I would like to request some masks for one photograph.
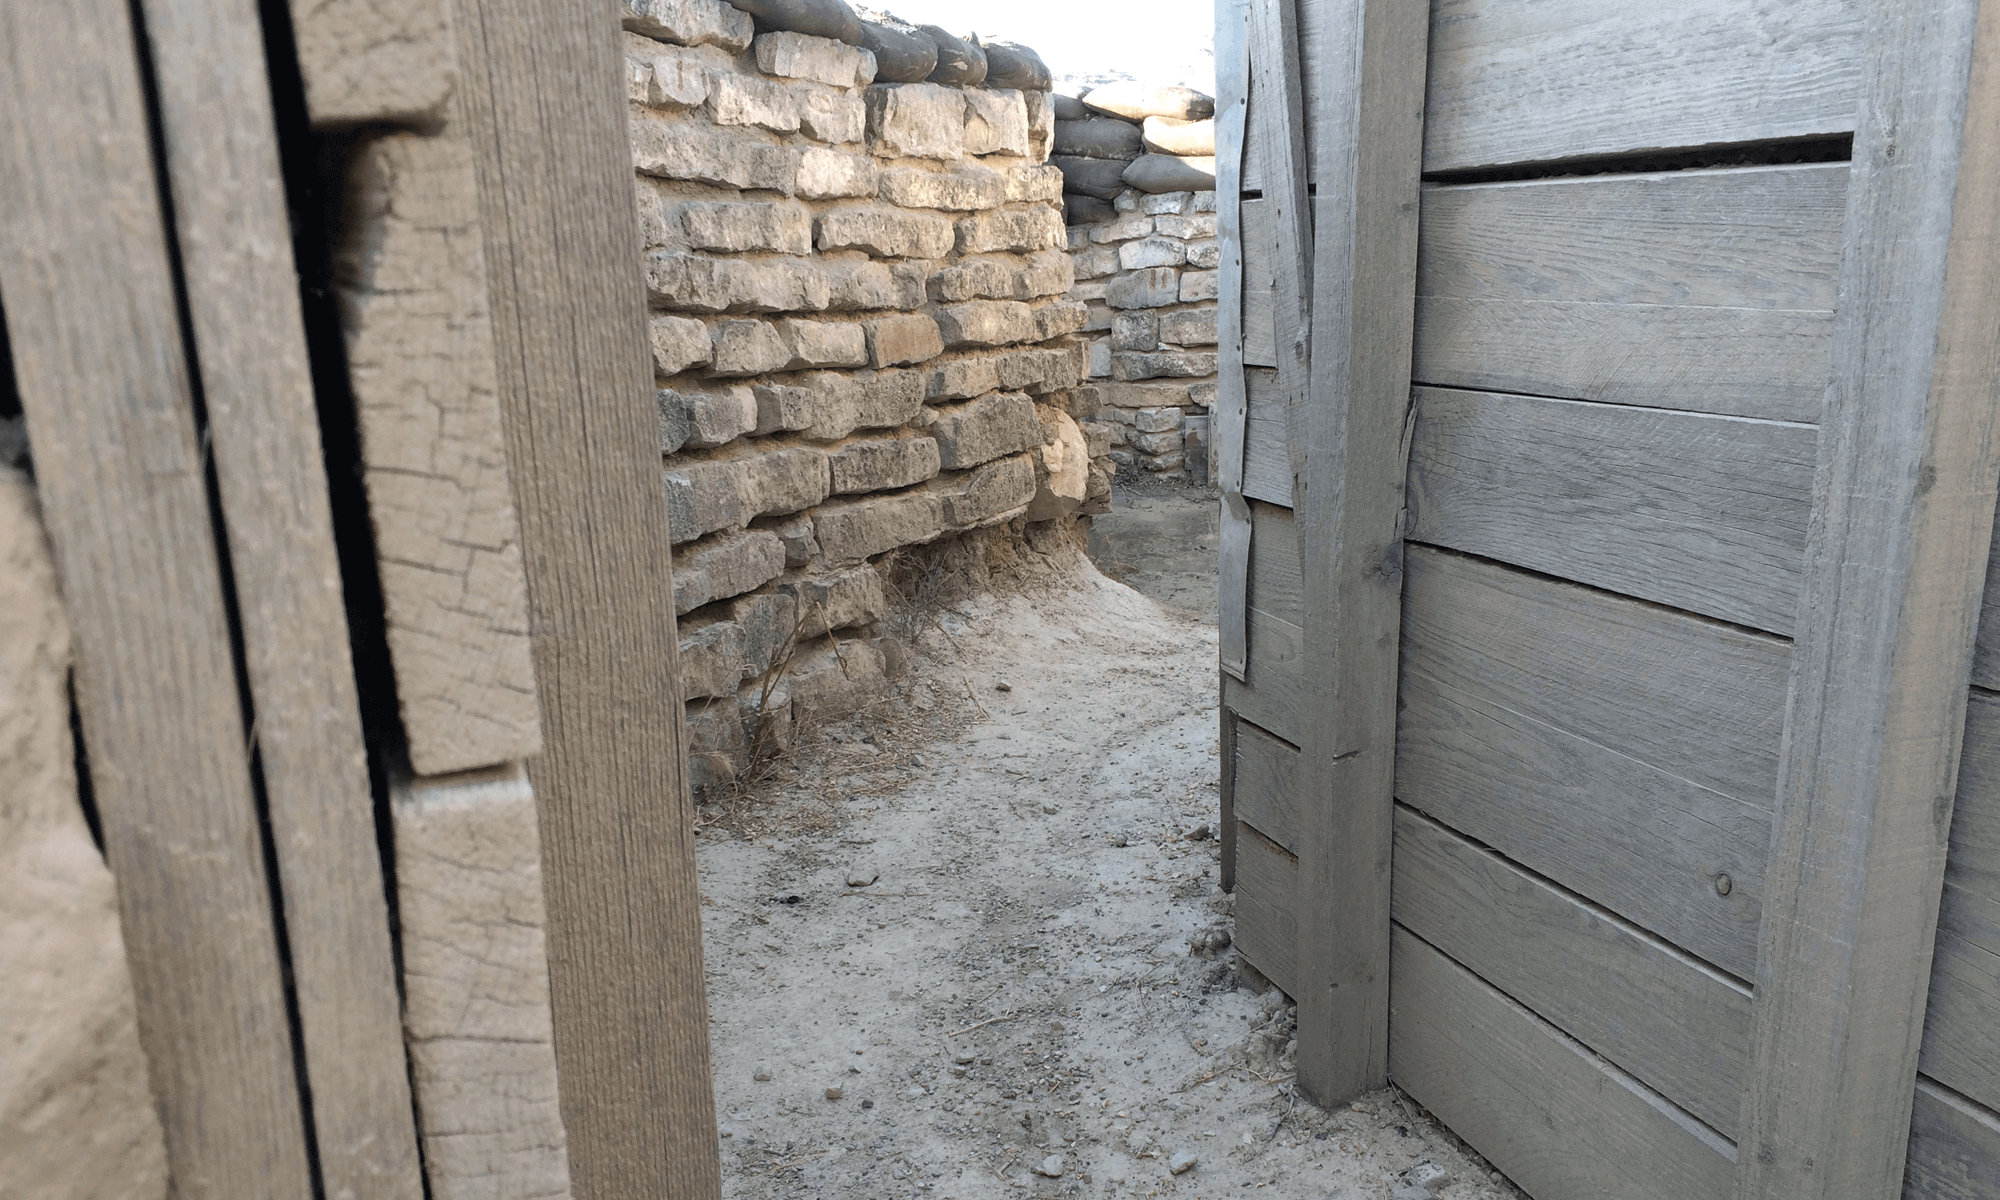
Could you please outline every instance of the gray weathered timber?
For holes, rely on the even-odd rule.
[[[1217,485],[1222,494],[1217,588],[1218,602],[1219,667],[1226,676],[1242,682],[1248,671],[1246,592],[1252,527],[1243,492],[1244,443],[1246,399],[1242,352],[1244,340],[1242,307],[1223,302],[1217,311],[1219,364],[1214,420]],[[1239,178],[1245,146],[1249,76],[1249,38],[1247,0],[1223,0],[1216,4],[1218,261],[1220,297],[1236,297],[1247,293],[1243,203]],[[1230,850],[1225,846],[1224,875],[1233,867]],[[1234,837],[1224,817],[1224,838]],[[1225,734],[1230,717],[1222,712]]]
[[[1274,232],[1268,203],[1264,199],[1241,200],[1241,235],[1245,270],[1242,279],[1240,321],[1243,365],[1272,368],[1277,367],[1275,323],[1276,281],[1273,265],[1276,253]]]
[[[1727,1140],[1400,927],[1394,933],[1394,1023],[1391,1029],[1391,1068],[1395,1081],[1538,1200],[1597,1200],[1608,1197],[1654,1200],[1718,1200],[1730,1193],[1734,1148]]]
[[[1290,853],[1296,853],[1299,818],[1297,807],[1296,774],[1300,752],[1296,747],[1246,721],[1238,721],[1235,734],[1234,785],[1235,814],[1241,820]]]
[[[419,1197],[422,1187],[389,923],[314,396],[304,334],[260,20],[253,0],[142,0],[154,61],[166,167],[218,482],[290,954],[322,1184],[328,1197]]]
[[[2000,3],[1948,0],[1921,8],[1874,9],[1869,25],[1849,198],[1835,345],[1797,624],[1777,818],[1762,921],[1752,1066],[1745,1100],[1738,1194],[1743,1200],[1890,1195],[1900,1186],[1966,703],[1966,689],[2000,475],[2000,7]]]
[[[581,1199],[716,1197],[720,1188],[691,821],[664,494],[660,491],[658,445],[624,105],[616,88],[619,30],[614,10],[522,0],[459,0],[456,24],[475,70],[460,89],[462,119],[476,149],[496,346],[501,346],[500,397],[520,523],[546,750],[528,765],[541,821],[552,1008],[573,1188]]]
[[[1224,703],[1247,719],[1294,742],[1303,736],[1303,711],[1310,697],[1304,670],[1304,639],[1298,540],[1291,512],[1258,502],[1251,506],[1255,534],[1248,567],[1247,608],[1249,670],[1246,681],[1224,680]]]
[[[1289,403],[1278,386],[1275,371],[1264,368],[1245,369],[1246,393],[1246,418],[1244,444],[1243,492],[1249,498],[1288,508],[1293,506],[1293,484],[1289,442],[1291,432]]]
[[[1976,690],[1969,696],[1962,753],[1919,1067],[1925,1075],[1990,1107],[2000,1107],[2000,1047],[1993,1032],[2000,1027],[2000,697]]]
[[[1296,933],[1297,884],[1298,859],[1247,825],[1238,834],[1235,909],[1237,924],[1234,944],[1241,955],[1288,994],[1296,997],[1299,984]]]
[[[1290,624],[1303,626],[1305,618],[1301,552],[1296,518],[1292,510],[1254,500],[1250,506],[1257,531],[1258,544],[1253,555],[1249,596],[1251,607]]]
[[[1844,211],[1845,162],[1436,187],[1424,190],[1414,372],[1421,383],[1816,424],[1824,396]]]
[[[1914,1200],[1987,1200],[1993,1193],[1995,1179],[2000,1177],[2000,1115],[1919,1075],[1916,1083],[1907,1159],[1902,1195]]]
[[[1737,1123],[1742,1072],[1749,1050],[1750,993],[1747,986],[1722,974],[1407,808],[1398,808],[1395,850],[1394,920],[1493,986],[1728,1137]]]
[[[0,274],[17,386],[32,437],[38,491],[74,636],[76,693],[146,1054],[176,1195],[207,1200],[305,1199],[314,1194],[248,750],[222,579],[162,212],[129,6],[107,0],[0,7],[0,215]]]
[[[1441,0],[1434,6],[1424,154],[1427,173],[1598,156],[1648,149],[1690,147],[1837,134],[1853,129],[1860,85],[1862,4],[1857,0],[1701,0],[1667,6],[1638,0],[1551,0],[1527,6],[1498,0]]]
[[[1409,476],[1409,538],[1472,553],[1700,614],[1786,635],[1793,624],[1812,485],[1816,432],[1811,426],[1630,407],[1422,387]]]
[[[1389,1015],[1389,902],[1404,490],[1408,450],[1411,352],[1428,5],[1417,0],[1362,0],[1324,10],[1323,58],[1313,74],[1321,171],[1315,208],[1310,389],[1300,394],[1292,445],[1305,600],[1305,675],[1313,694],[1301,724],[1298,944],[1298,1083],[1309,1096],[1329,1103],[1381,1085],[1387,1072]]]
[[[2000,553],[1995,553],[1994,545],[1989,545],[1987,573],[1982,593],[1981,611],[1976,635],[1974,660],[1971,671],[1971,683],[1990,690],[2000,690]],[[1994,543],[2000,543],[2000,520],[1996,520]]]
[[[1218,783],[1219,801],[1219,826],[1217,834],[1219,856],[1218,885],[1223,892],[1234,892],[1236,884],[1236,863],[1239,819],[1236,809],[1238,768],[1237,747],[1238,731],[1242,723],[1236,713],[1225,704],[1219,706],[1219,750],[1222,767]]]

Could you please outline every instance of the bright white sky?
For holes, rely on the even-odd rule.
[[[1104,76],[1129,76],[1160,84],[1181,84],[1213,93],[1213,0],[861,0],[911,23],[934,24],[961,36],[968,32],[1031,45],[1049,65],[1060,87],[1064,81]]]

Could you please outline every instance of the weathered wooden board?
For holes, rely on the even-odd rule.
[[[1295,856],[1298,826],[1296,775],[1299,753],[1298,748],[1244,720],[1236,723],[1234,767],[1234,815]]]
[[[1251,519],[1243,492],[1244,435],[1246,398],[1243,365],[1243,314],[1241,304],[1222,304],[1217,311],[1219,364],[1212,417],[1215,481],[1221,496],[1217,563],[1218,629],[1218,664],[1223,675],[1241,681],[1247,672],[1247,598]],[[1215,5],[1217,232],[1219,296],[1243,296],[1246,262],[1240,179],[1244,151],[1250,66],[1247,0],[1223,0]],[[1222,867],[1226,887],[1233,871],[1232,843],[1225,845]],[[1229,715],[1221,712],[1225,740],[1229,735]],[[1224,817],[1224,839],[1231,837],[1231,823]]]
[[[1298,984],[1296,923],[1298,862],[1295,856],[1246,825],[1238,832],[1235,904],[1236,927],[1235,942],[1238,952],[1288,994],[1296,997]]]
[[[1718,1200],[1731,1194],[1735,1149],[1728,1141],[1412,934],[1398,927],[1393,942],[1391,1073],[1395,1081],[1538,1200],[1596,1200],[1608,1196],[1665,1200]]]
[[[1975,652],[1971,672],[1971,683],[1990,690],[2000,690],[2000,552],[2000,521],[1996,521],[1993,543],[1989,545],[1986,576],[1982,592],[1982,603],[1975,643]]]
[[[1398,924],[1728,1137],[1736,1125],[1742,1071],[1749,1049],[1750,992],[1747,986],[1679,953],[1651,936],[1409,809],[1398,807],[1392,913]]]
[[[1639,0],[1548,0],[1530,5],[1497,0],[1437,0],[1433,7],[1424,155],[1426,173],[1596,157],[1646,149],[1707,146],[1837,134],[1853,130],[1861,80],[1862,5],[1856,0],[1701,0],[1664,6]]]
[[[1796,613],[1817,437],[1809,425],[1421,387],[1409,483],[1409,538],[1475,554],[1731,622],[1788,635]]]
[[[365,123],[434,126],[442,122],[459,74],[452,24],[453,0],[400,0],[392,5],[373,0],[290,0],[288,5],[312,124],[321,129],[348,127]]]
[[[2000,954],[2000,698],[1976,689],[1969,698],[1961,763],[1919,1065],[1924,1074],[1988,1107],[2000,1107]]]
[[[1245,369],[1246,393],[1246,416],[1243,475],[1243,494],[1250,498],[1290,509],[1293,503],[1293,485],[1290,443],[1291,436],[1289,403],[1278,386],[1274,371],[1263,368]]]
[[[1414,374],[1421,383],[1816,424],[1825,392],[1847,164],[1835,163],[1432,187],[1424,191]]]
[[[1241,221],[1244,269],[1242,281],[1241,324],[1244,366],[1277,367],[1275,326],[1276,274],[1274,267],[1277,250],[1269,203],[1264,199],[1241,200]]]
[[[1250,553],[1247,607],[1248,630],[1248,664],[1243,681],[1225,677],[1223,702],[1247,719],[1292,741],[1301,735],[1301,706],[1307,701],[1299,548],[1291,511],[1260,503],[1250,507],[1255,534]]]
[[[1920,1076],[1916,1082],[1903,1195],[1911,1200],[1987,1200],[1994,1195],[1995,1180],[2000,1178],[2000,1115]]]
[[[108,863],[113,871],[137,1013],[176,1194],[238,1200],[315,1195],[257,804],[221,566],[172,267],[130,5],[110,0],[0,7],[0,214],[0,278],[17,387],[33,445],[38,498],[49,531],[76,653],[75,688]]]

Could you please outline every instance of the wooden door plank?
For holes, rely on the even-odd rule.
[[[1919,1075],[1914,1092],[1914,1106],[1902,1195],[1914,1200],[1985,1200],[1993,1194],[1994,1180],[2000,1177],[2000,1113],[1974,1103]]]
[[[1716,1200],[1729,1194],[1735,1149],[1727,1140],[1399,926],[1394,934],[1394,1023],[1391,1030],[1391,1067],[1395,1081],[1538,1200],[1595,1200],[1609,1196],[1654,1200]]]
[[[1362,0],[1325,8],[1315,106],[1321,170],[1315,202],[1310,387],[1300,397],[1291,445],[1303,563],[1306,670],[1314,694],[1301,723],[1299,904],[1298,1082],[1306,1094],[1327,1103],[1382,1085],[1388,1068],[1389,898],[1403,521],[1428,4],[1415,0]]]
[[[2000,1027],[2000,698],[1976,689],[1969,698],[1961,762],[1919,1064],[1920,1072],[1987,1107],[2000,1108],[2000,1049],[1993,1032]]]
[[[1244,372],[1246,388],[1246,417],[1244,441],[1243,492],[1248,498],[1287,508],[1293,506],[1293,485],[1290,445],[1291,434],[1289,401],[1278,385],[1275,370],[1252,367]]]
[[[1497,0],[1438,0],[1433,16],[1423,169],[1431,173],[1602,156],[1647,149],[1708,146],[1840,134],[1853,129],[1860,81],[1862,5],[1856,0],[1699,0],[1666,6],[1634,0],[1551,0],[1529,5]]]
[[[1733,1136],[1749,1039],[1749,987],[1673,950],[1670,946],[1409,809],[1398,807],[1395,851],[1394,920],[1493,986],[1725,1135]]]
[[[1286,994],[1296,997],[1299,984],[1296,930],[1298,861],[1296,857],[1248,826],[1239,831],[1235,907],[1236,925],[1235,944],[1242,957],[1276,983]]]
[[[1812,426],[1487,393],[1419,388],[1417,429],[1410,460],[1410,540],[1445,546],[1753,628],[1787,634],[1795,618],[1817,434]]]
[[[420,1196],[422,1186],[389,921],[335,543],[259,14],[252,0],[143,0],[157,83],[164,156],[217,477],[290,953],[321,1180],[328,1196]]]
[[[620,35],[614,10],[531,0],[459,0],[455,19],[470,70],[457,115],[476,149],[496,346],[504,424],[520,522],[545,750],[528,765],[541,823],[552,1010],[573,1188],[581,1199],[717,1197],[720,1187],[695,869],[664,495],[661,491],[636,213],[621,91],[598,83],[617,79]]]
[[[1302,715],[1309,693],[1304,668],[1303,603],[1298,540],[1292,512],[1257,502],[1250,506],[1255,532],[1248,565],[1247,620],[1249,669],[1246,680],[1224,678],[1224,703],[1249,720],[1293,741],[1302,736]]]
[[[1746,1199],[1887,1195],[1900,1186],[1966,705],[1966,686],[2000,476],[2000,3],[1953,0],[1921,9],[1875,9],[1869,23],[1840,288],[1841,302],[1806,556],[1757,977],[1756,1038],[1746,1102],[1738,1195]]]
[[[1218,660],[1222,675],[1240,682],[1248,677],[1246,594],[1252,526],[1243,495],[1244,442],[1246,399],[1243,365],[1244,326],[1241,305],[1223,303],[1217,313],[1219,364],[1214,419],[1217,486],[1222,495],[1218,552]],[[1247,255],[1240,173],[1245,152],[1248,90],[1250,82],[1248,0],[1223,0],[1216,4],[1218,271],[1219,296],[1240,297],[1246,293],[1246,272],[1257,259]],[[1225,848],[1224,873],[1231,870],[1230,854]],[[1230,717],[1220,713],[1226,731]]]
[[[1261,198],[1241,200],[1241,243],[1244,250],[1245,270],[1242,277],[1240,320],[1243,365],[1271,368],[1277,367],[1275,322],[1276,290],[1277,283],[1274,268],[1277,251],[1269,203]]]
[[[1235,811],[1238,819],[1290,853],[1296,854],[1300,821],[1295,777],[1299,758],[1298,748],[1246,721],[1238,721],[1235,737]]]
[[[1844,210],[1845,162],[1808,165],[1605,176],[1429,188],[1424,192],[1414,375],[1421,383],[1816,424],[1824,395]]]
[[[92,781],[117,892],[138,1017],[177,1195],[232,1200],[313,1195],[271,892],[267,883],[222,575],[158,189],[130,7],[105,0],[0,7],[0,199],[0,274],[18,388],[33,444],[39,497],[53,545],[76,652],[76,687]]]

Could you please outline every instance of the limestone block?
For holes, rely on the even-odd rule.
[[[809,147],[802,152],[797,169],[796,181],[797,195],[809,199],[825,199],[874,196],[878,187],[878,168],[871,159],[819,147]]]
[[[1152,352],[1122,352],[1113,355],[1114,376],[1121,380],[1133,381],[1158,378],[1192,378],[1214,375],[1217,369],[1217,357],[1215,353],[1164,350]]]
[[[691,432],[690,420],[685,405],[678,394],[670,389],[658,389],[655,394],[659,420],[659,447],[662,454],[669,454],[680,450],[686,443]],[[706,334],[704,329],[703,340],[706,345]]]
[[[709,68],[701,54],[691,49],[667,45],[630,32],[623,36],[628,84],[628,99],[636,103],[657,107],[690,108],[703,104],[708,94]]]
[[[841,571],[780,583],[777,590],[794,598],[798,615],[798,635],[799,639],[816,638],[828,632],[874,624],[886,613],[888,608],[880,573],[871,565],[864,563]]]
[[[1100,245],[1120,242],[1150,236],[1154,231],[1155,217],[1134,213],[1125,215],[1116,220],[1100,224],[1090,230],[1090,241]]]
[[[931,317],[920,314],[906,314],[865,322],[868,360],[877,368],[924,362],[941,354],[944,348],[936,321]]]
[[[1030,155],[1027,108],[1022,92],[1013,88],[989,88],[964,91],[965,107],[963,152],[968,155],[1001,154],[1022,157]]]
[[[865,134],[866,105],[859,95],[842,94],[813,85],[800,88],[797,98],[801,129],[808,136],[830,143],[858,143]]]
[[[1079,513],[1093,515],[1109,512],[1109,497],[1115,473],[1115,466],[1108,452],[1091,460],[1085,502],[1079,509]]]
[[[1115,197],[1114,204],[1116,211],[1129,214],[1140,212],[1140,203],[1145,193],[1126,187]]]
[[[711,330],[713,350],[710,372],[717,376],[745,376],[763,374],[783,369],[793,356],[785,340],[769,322],[754,320],[733,320],[720,323]],[[750,410],[752,414],[750,427],[754,427],[754,403]]]
[[[409,1055],[431,1195],[441,1200],[467,1200],[495,1196],[494,1180],[506,1180],[508,1194],[559,1197],[570,1195],[565,1133],[560,1114],[545,942],[545,917],[535,797],[523,766],[517,763],[452,776],[393,780],[390,792]]]
[[[1115,436],[1122,444],[1122,433],[1119,426],[1109,423],[1090,421],[1080,421],[1079,426],[1085,437],[1087,454],[1093,458],[1102,457],[1112,448]]]
[[[769,448],[750,443],[734,449],[733,457],[743,468],[749,512],[754,516],[786,515],[806,509],[826,498],[830,485],[827,453],[817,447],[796,445]]]
[[[751,431],[756,425],[756,402],[750,388],[739,386],[721,386],[697,393],[667,390],[658,394],[661,404],[678,403],[687,414],[689,429],[686,445],[694,450],[721,446]]]
[[[809,516],[795,515],[768,524],[769,530],[779,536],[785,545],[788,569],[801,567],[818,558],[820,553],[812,520]]]
[[[1170,117],[1182,120],[1203,120],[1214,115],[1214,99],[1204,93],[1182,86],[1157,86],[1134,80],[1125,80],[1094,88],[1082,98],[1082,104],[1088,110],[1138,121],[1154,116]]]
[[[960,254],[978,254],[999,251],[1028,252],[1064,247],[1065,234],[1061,216],[1052,208],[1039,206],[1025,210],[1005,210],[984,212],[959,220],[956,227],[957,249]]]
[[[1139,434],[1131,442],[1141,454],[1156,455],[1180,451],[1182,444],[1181,431],[1177,428],[1171,431]]]
[[[1080,420],[1096,416],[1102,409],[1102,392],[1098,386],[1084,384],[1068,390],[1069,404],[1068,410],[1072,416]],[[1093,456],[1100,452],[1093,450]]]
[[[1045,162],[1052,151],[1053,145],[1054,110],[1048,92],[1041,90],[1030,89],[1023,92],[1027,112],[1030,147],[1029,157],[1038,163]],[[1055,198],[1060,199],[1060,185]],[[1024,195],[1021,199],[1030,199]]]
[[[741,463],[725,459],[691,459],[672,462],[663,474],[669,538],[672,544],[687,542],[711,532],[743,526],[752,516],[747,475]]]
[[[755,56],[758,69],[767,75],[806,80],[844,88],[862,88],[872,82],[876,73],[876,60],[872,51],[835,40],[781,29],[760,35],[755,40]]]
[[[1155,267],[1128,273],[1114,279],[1107,292],[1106,300],[1112,308],[1127,309],[1167,306],[1183,300],[1180,273],[1170,267]]]
[[[645,275],[649,301],[658,306],[694,312],[719,313],[734,309],[755,312],[821,311],[829,306],[830,292],[827,274],[815,263],[785,259],[747,260],[710,258],[657,250],[646,257]]]
[[[1213,190],[1215,186],[1215,161],[1213,157],[1181,157],[1150,153],[1135,160],[1126,167],[1122,177],[1127,185],[1141,192],[1156,192]]]
[[[1217,310],[1213,307],[1164,312],[1158,316],[1158,342],[1176,346],[1212,346],[1217,344]],[[1153,349],[1135,346],[1130,349]]]
[[[764,27],[835,40],[854,47],[861,44],[860,22],[854,10],[843,0],[728,0],[736,7],[750,14]]]
[[[1146,149],[1154,153],[1184,157],[1213,157],[1216,152],[1215,124],[1212,118],[1199,120],[1181,120],[1168,117],[1150,116],[1145,119],[1143,127],[1143,141]]]
[[[1033,254],[1013,276],[1010,295],[1016,299],[1026,300],[1067,293],[1074,285],[1074,263],[1070,254],[1063,250],[1053,249]]]
[[[1136,211],[1149,215],[1158,215],[1181,214],[1187,207],[1191,196],[1191,192],[1168,192],[1140,196]]]
[[[814,393],[813,423],[806,431],[807,436],[822,441],[836,441],[859,429],[896,427],[908,423],[923,407],[923,379],[915,370],[858,371],[852,374],[820,371],[799,375],[798,383]]]
[[[290,5],[294,38],[311,122],[318,129],[349,127],[365,123],[434,123],[443,119],[460,75],[451,4],[443,0],[411,0],[387,6],[368,0],[321,0]]]
[[[828,453],[833,494],[849,494],[902,488],[934,477],[940,470],[940,456],[937,442],[931,437],[874,437],[848,441]]]
[[[1219,292],[1219,271],[1190,271],[1183,272],[1180,282],[1179,300],[1189,303],[1215,300]]]
[[[878,156],[957,160],[965,151],[967,93],[934,83],[871,85],[866,91],[869,149]]]
[[[730,619],[744,635],[742,679],[758,681],[774,662],[782,662],[782,654],[794,641],[799,624],[797,599],[791,592],[776,589],[740,596],[727,604]],[[811,521],[800,518],[792,524],[803,524],[807,539],[811,537]],[[816,544],[810,557],[794,565],[801,565],[817,554]]]
[[[984,51],[978,44],[957,37],[934,25],[923,25],[918,28],[936,43],[938,50],[936,67],[928,78],[934,83],[960,88],[972,88],[984,82],[988,68]]]
[[[1216,398],[1217,386],[1214,381],[1192,384],[1187,387],[1188,403],[1192,406],[1205,409],[1213,406]]]
[[[1124,270],[1137,270],[1156,267],[1183,265],[1186,257],[1185,243],[1173,238],[1155,236],[1123,243],[1118,248],[1119,266]]]
[[[1187,265],[1194,268],[1208,270],[1218,268],[1220,259],[1219,243],[1213,240],[1189,242],[1187,249]]]
[[[744,628],[731,619],[693,617],[679,622],[679,674],[683,701],[720,696],[734,696],[745,674],[746,640]]]
[[[790,147],[757,141],[697,121],[636,109],[628,122],[635,169],[644,175],[734,188],[791,192],[797,172],[797,152]]]
[[[793,132],[799,129],[798,101],[791,90],[778,82],[747,75],[718,72],[712,80],[707,104],[713,119],[718,126],[757,126],[777,132]]]
[[[1106,382],[1097,385],[1101,391],[1103,403],[1112,411],[1124,414],[1128,418],[1139,410],[1150,408],[1178,410],[1188,403],[1188,385],[1181,383],[1152,383]],[[1177,422],[1179,417],[1177,412],[1168,419]]]
[[[976,258],[964,260],[941,270],[932,277],[929,290],[934,299],[944,302],[955,302],[978,298],[1012,298],[1015,272],[1011,263],[1005,260]]]
[[[1182,433],[1186,470],[1199,482],[1206,482],[1209,476],[1210,461],[1212,454],[1211,423],[1209,418],[1204,416],[1190,416],[1185,421]]]
[[[902,207],[970,212],[998,208],[1004,201],[1008,190],[1007,177],[1001,173],[979,166],[965,166],[949,171],[929,171],[918,168],[893,168],[882,172],[880,195],[883,200]]]
[[[907,492],[876,497],[830,501],[814,512],[815,534],[826,562],[839,565],[859,562],[897,547],[930,541],[942,530],[942,508],[937,498],[922,492]]]
[[[1186,240],[1211,239],[1217,237],[1217,224],[1215,214],[1190,214],[1184,215],[1164,214],[1155,218],[1155,232],[1162,236]]]
[[[995,359],[1001,388],[1038,394],[1061,390],[1075,386],[1079,381],[1079,359],[1068,348],[1038,349],[1005,352]]]
[[[1077,279],[1099,279],[1116,273],[1119,269],[1116,247],[1111,246],[1097,246],[1073,256],[1073,268]]]
[[[758,588],[783,573],[785,560],[784,545],[777,536],[764,530],[745,530],[711,534],[674,550],[673,571],[675,614],[683,614],[713,601],[732,597]]]
[[[1127,448],[1119,448],[1109,451],[1106,457],[1120,470],[1130,470],[1136,467],[1138,459],[1136,452]]]
[[[732,782],[747,763],[748,740],[736,698],[695,701],[686,707],[690,787],[699,792],[724,786]]]
[[[942,307],[937,314],[937,320],[946,344],[951,347],[982,346],[998,346],[1035,339],[1037,331],[1034,313],[1026,303],[1016,301],[978,300]]]
[[[928,275],[928,264],[921,262],[883,263],[865,259],[823,260],[830,288],[830,308],[839,311],[862,311],[882,309],[912,309],[921,305],[924,297],[924,282]]]
[[[792,726],[808,730],[888,701],[891,686],[882,652],[869,641],[857,639],[837,643],[824,642],[799,655],[787,676],[792,698]]]
[[[967,529],[1005,519],[1020,511],[1033,500],[1036,492],[1036,471],[1029,453],[1018,453],[983,464],[973,469],[932,481],[926,488],[941,504],[945,526],[954,531]]]
[[[1111,328],[1111,344],[1114,351],[1150,351],[1158,348],[1160,319],[1154,310],[1140,309],[1119,312],[1114,316]]]
[[[1132,423],[1135,429],[1142,434],[1146,434],[1178,431],[1183,421],[1182,409],[1171,407],[1137,409],[1132,414]]]
[[[1024,516],[1031,521],[1053,520],[1074,513],[1086,497],[1088,483],[1090,454],[1083,433],[1067,413],[1045,408],[1044,441],[1032,457],[1037,483],[1036,492]]]
[[[695,319],[656,314],[650,318],[649,335],[655,371],[660,375],[671,376],[693,366],[708,362],[712,353],[707,326]]]
[[[937,418],[928,430],[938,443],[942,468],[960,471],[992,459],[1031,448],[1041,441],[1041,429],[1033,401],[1026,394],[997,392],[968,402],[938,406],[935,410]]]
[[[1069,334],[1082,327],[1088,316],[1088,308],[1083,302],[1072,300],[1056,300],[1034,310],[1035,328],[1034,341],[1047,341]]]
[[[956,359],[933,365],[926,374],[926,396],[931,401],[975,398],[1000,388],[996,358],[983,355]]]
[[[71,641],[32,481],[0,452],[0,747],[4,747],[6,782],[0,818],[0,1020],[6,1050],[0,1053],[0,1195],[24,1198],[110,1197],[161,1200],[169,1194],[167,1158],[149,1087],[148,1061],[141,1047],[113,877],[92,841],[78,797],[68,691]]]
[[[813,396],[809,389],[796,386],[768,384],[754,386],[752,390],[757,410],[757,418],[754,433],[761,436],[776,432],[804,430],[812,423]]]
[[[653,38],[689,46],[713,44],[733,54],[750,47],[754,31],[750,15],[718,0],[624,0],[622,23],[625,30]]]
[[[1055,154],[1048,161],[1063,173],[1065,191],[1107,202],[1112,200],[1125,189],[1124,174],[1125,163],[1121,161]],[[1078,218],[1089,216],[1090,212],[1078,212]]]
[[[1063,200],[1063,177],[1060,168],[1051,165],[1031,164],[1017,164],[1007,167],[1003,175],[1005,182],[1005,201],[1012,203],[1040,203],[1057,204]]]
[[[814,367],[849,367],[866,365],[868,357],[866,341],[861,327],[856,324],[790,319],[779,322],[780,331],[792,348],[787,370]]]
[[[680,211],[687,244],[694,249],[728,252],[769,251],[795,255],[808,255],[812,248],[812,216],[804,205],[788,202],[688,202]]]
[[[1015,42],[985,39],[981,46],[987,55],[988,71],[985,83],[988,88],[1017,88],[1045,95],[1051,84],[1051,72],[1038,53],[1030,47]]]
[[[818,216],[817,244],[820,250],[862,249],[877,257],[936,258],[950,252],[953,242],[953,230],[950,220],[937,215],[875,207],[857,206],[827,210]]]
[[[1093,332],[1110,330],[1114,312],[1104,300],[1109,290],[1109,282],[1101,280],[1090,283],[1081,283],[1073,285],[1071,294],[1073,298],[1086,301],[1089,312],[1083,330]]]
[[[861,24],[862,46],[874,54],[876,61],[876,80],[885,83],[906,83],[923,81],[936,69],[938,48],[936,41],[916,29],[864,20]]]
[[[1053,152],[1061,155],[1125,161],[1130,162],[1144,152],[1141,129],[1130,122],[1119,118],[1098,116],[1083,120],[1055,122],[1053,133]]]
[[[1090,378],[1099,378],[1108,377],[1111,373],[1111,353],[1109,339],[1096,339],[1091,342],[1089,350],[1088,369]]]
[[[1201,213],[1216,213],[1216,205],[1215,192],[1211,190],[1198,190],[1193,193],[1191,201],[1187,211]]]

